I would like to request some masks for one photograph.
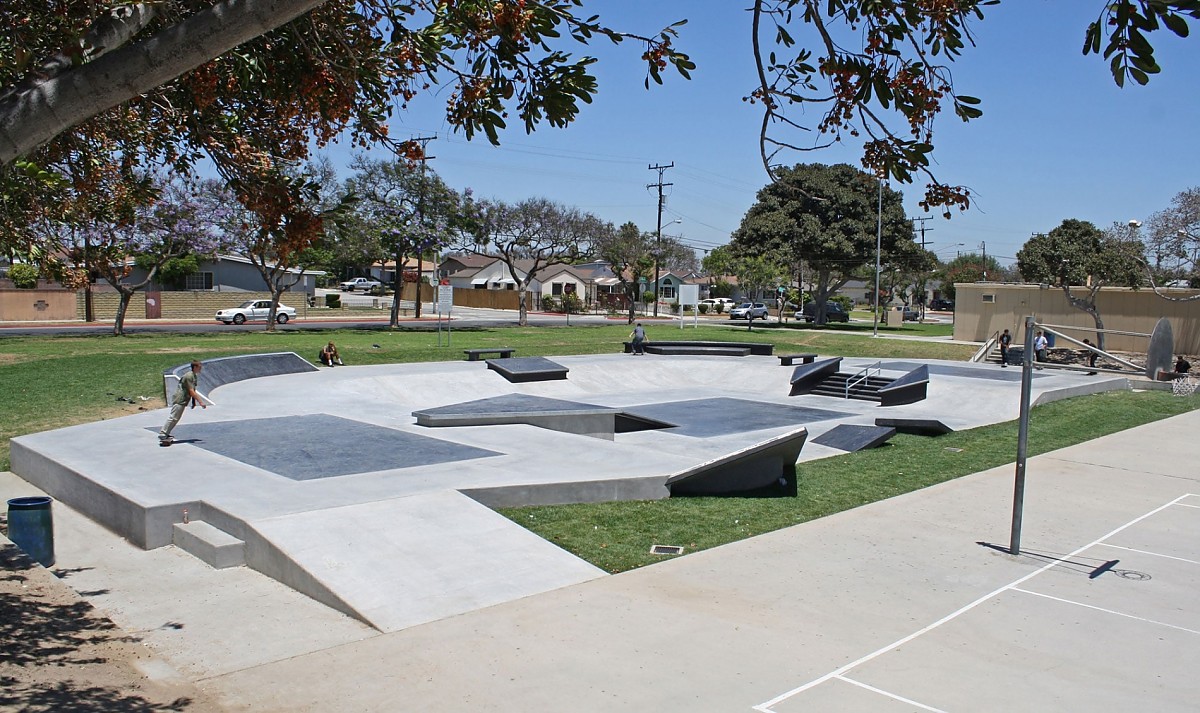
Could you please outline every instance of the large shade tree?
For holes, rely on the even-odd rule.
[[[154,177],[146,182],[153,196],[134,208],[130,215],[114,220],[94,220],[83,228],[83,248],[78,254],[77,262],[84,262],[107,281],[118,293],[119,301],[113,328],[114,335],[122,336],[129,305],[135,293],[158,280],[160,270],[170,261],[189,256],[212,256],[223,246],[223,234],[219,226],[229,220],[228,205],[215,202],[199,201],[194,198],[195,187],[179,180]],[[143,270],[138,280],[132,277],[135,264]]]
[[[768,255],[777,263],[787,265],[805,262],[811,271],[812,297],[817,306],[817,323],[825,323],[825,302],[830,296],[874,262],[881,215],[882,231],[878,237],[885,257],[912,245],[911,222],[904,215],[901,193],[884,185],[875,177],[848,165],[800,164],[790,168],[777,170],[777,180],[760,190],[756,200],[733,235],[732,244],[737,252],[748,255]]]
[[[462,251],[488,256],[497,256],[505,265],[519,295],[519,325],[528,325],[527,298],[529,287],[543,268],[556,263],[567,263],[588,252],[593,241],[606,235],[613,227],[595,216],[544,198],[532,198],[513,204],[497,201],[485,201],[477,205],[474,220],[459,233],[467,236],[457,247]]]
[[[941,293],[947,298],[952,300],[956,298],[956,283],[972,283],[986,280],[1001,273],[1003,268],[994,256],[983,256],[977,253],[963,253],[948,261],[938,272],[938,276],[941,281]]]
[[[652,279],[654,263],[655,245],[655,234],[642,231],[633,222],[626,222],[616,229],[600,231],[592,240],[591,249],[595,257],[608,263],[621,287],[627,302],[628,310],[628,324],[635,320],[639,285]]]
[[[1097,347],[1105,349],[1104,323],[1095,299],[1104,285],[1137,287],[1141,285],[1142,244],[1134,240],[1124,239],[1112,233],[1107,234],[1088,221],[1067,219],[1048,233],[1033,235],[1017,253],[1018,269],[1026,280],[1058,286],[1071,306],[1092,315],[1097,331]]]
[[[416,257],[419,265],[421,258],[449,244],[456,233],[457,224],[470,218],[472,204],[469,193],[463,196],[447,186],[435,172],[425,166],[425,162],[402,159],[388,161],[370,159],[360,155],[353,163],[354,175],[346,184],[357,198],[354,224],[379,248],[379,258],[388,257],[395,260],[397,283],[391,310],[391,326],[396,327],[398,323],[405,263],[410,255]],[[415,303],[416,317],[421,315],[420,286],[418,282]]]
[[[1174,196],[1169,207],[1150,216],[1142,234],[1146,249],[1148,277],[1158,295],[1174,300],[1200,300],[1200,295],[1181,297],[1164,293],[1161,288],[1178,283],[1184,283],[1193,288],[1200,287],[1200,187],[1192,187]]]

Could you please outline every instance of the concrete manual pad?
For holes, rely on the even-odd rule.
[[[297,481],[400,468],[408,468],[501,455],[497,452],[322,414],[180,425],[177,429],[176,445],[186,443]]]
[[[765,403],[743,399],[720,398],[649,404],[625,410],[628,414],[677,425],[668,432],[699,438],[805,424],[849,416],[846,412],[804,407]]]
[[[895,428],[866,425],[848,424],[839,424],[815,439],[814,443],[831,447],[850,452],[877,447],[888,441],[896,432]]]
[[[490,359],[486,361],[488,369],[496,372],[512,383],[523,383],[566,379],[569,369],[544,357],[513,357],[498,359]]]
[[[189,410],[178,428],[181,436],[198,427],[195,443],[160,448],[154,433],[166,418],[165,409],[12,438],[12,470],[42,490],[142,547],[168,546],[183,511],[244,542],[247,565],[322,602],[388,628],[437,616],[436,608],[420,604],[446,598],[445,617],[545,586],[577,581],[579,562],[573,557],[540,559],[540,540],[489,534],[471,543],[481,559],[526,581],[505,584],[430,560],[440,544],[415,537],[400,509],[426,503],[456,502],[462,493],[489,507],[668,497],[667,478],[724,460],[802,429],[815,436],[841,423],[870,418],[875,405],[825,397],[788,398],[787,374],[775,368],[775,360],[753,356],[728,362],[693,356],[636,360],[615,354],[555,357],[571,374],[571,379],[513,385],[466,361],[350,367],[238,381],[219,388],[213,408]],[[516,395],[627,412],[636,418],[664,407],[670,416],[646,420],[681,424],[681,428],[615,428],[610,440],[521,424],[470,426],[436,431],[436,441],[452,444],[451,453],[489,453],[487,457],[416,464],[422,453],[397,444],[422,442],[432,432],[414,423],[412,412]],[[1017,385],[1007,382],[947,379],[931,383],[928,401],[896,408],[896,416],[940,419],[958,429],[1015,418]],[[276,449],[297,450],[297,458],[318,460],[330,448],[339,462],[310,468],[308,472],[344,472],[343,476],[294,480],[276,475],[277,464],[292,456]],[[1066,373],[1038,379],[1033,391],[1040,398],[1102,380]],[[753,476],[778,477],[788,458],[810,459],[839,453],[835,448],[820,447],[776,455]],[[218,432],[233,435],[224,429],[237,429],[247,445],[233,457],[208,449]],[[272,432],[282,444],[253,438],[256,423],[273,420]],[[516,524],[491,519],[488,526],[528,534]],[[373,523],[370,537],[350,523],[360,516]],[[544,564],[537,577],[523,567],[527,557]],[[325,426],[365,435],[330,438]],[[381,586],[408,571],[406,588]],[[863,368],[868,360],[847,360],[847,368]],[[299,438],[292,424],[310,424]],[[464,508],[447,504],[449,519]],[[453,533],[432,528],[448,542]],[[427,567],[430,576],[410,574]]]

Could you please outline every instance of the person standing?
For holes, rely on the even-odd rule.
[[[1098,357],[1098,353],[1093,350],[1094,345],[1089,341],[1091,340],[1085,338],[1082,343],[1088,346],[1087,355],[1089,368],[1095,369]],[[1095,375],[1099,372],[1093,371],[1089,371],[1086,375]]]
[[[1174,367],[1174,371],[1178,374],[1187,374],[1190,370],[1190,363],[1185,359],[1183,355],[1179,355]]]
[[[1009,355],[1009,351],[1012,341],[1012,337],[1008,329],[1004,329],[999,338],[999,343],[1001,355],[1001,367],[1008,367]]]
[[[1038,331],[1035,337],[1033,344],[1034,351],[1038,362],[1046,362],[1048,359],[1048,341],[1043,331]],[[1043,368],[1039,366],[1038,368]]]
[[[644,345],[646,338],[646,334],[640,322],[638,322],[630,335],[632,342],[632,353],[635,355],[644,355]]]
[[[202,362],[193,359],[190,371],[184,374],[173,397],[168,418],[159,433],[160,445],[167,446],[174,442],[171,432],[182,417],[184,410],[190,404],[193,408],[198,403],[203,408],[208,408],[203,398],[197,392],[198,377],[202,369]]]

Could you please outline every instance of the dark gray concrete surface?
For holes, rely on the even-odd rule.
[[[308,480],[474,459],[500,455],[496,452],[324,414],[307,415],[180,425],[175,431],[178,440],[174,448],[186,447],[182,442],[294,480]]]
[[[625,409],[626,413],[663,422],[677,424],[667,432],[700,438],[728,434],[743,433],[777,427],[804,425],[821,421],[849,416],[849,413],[809,407],[792,406],[732,398],[712,398],[641,405]]]
[[[840,424],[813,440],[813,443],[827,446],[850,452],[877,447],[888,441],[896,432],[895,428],[866,425],[848,424]]]

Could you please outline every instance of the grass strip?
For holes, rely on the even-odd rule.
[[[772,497],[686,497],[661,500],[511,508],[499,511],[510,519],[606,571],[615,573],[662,561],[662,556],[649,554],[652,544],[682,545],[689,553],[790,526],[999,466],[1015,462],[1018,423],[1013,421],[954,433],[935,438],[898,434],[885,447],[797,464],[794,491],[777,493]],[[1200,399],[1174,397],[1168,391],[1112,392],[1058,401],[1033,409],[1030,421],[1029,456],[1044,453],[1199,408]]]

